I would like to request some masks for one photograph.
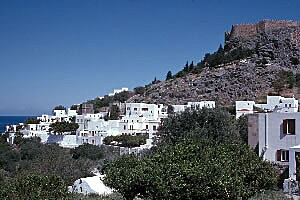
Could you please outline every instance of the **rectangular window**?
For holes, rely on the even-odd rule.
[[[146,129],[148,129],[148,125],[146,125]]]
[[[127,107],[127,110],[130,110],[130,107]]]
[[[124,125],[124,130],[126,130],[126,125]]]
[[[156,126],[153,126],[153,131],[156,131]]]
[[[295,119],[287,119],[283,120],[283,134],[295,135],[295,126],[296,122],[295,124]]]
[[[137,111],[137,108],[134,108],[134,111]]]
[[[282,150],[277,150],[277,161],[286,162],[290,161],[289,160],[289,151],[287,150],[280,149]]]
[[[142,108],[142,111],[148,111],[148,108]]]

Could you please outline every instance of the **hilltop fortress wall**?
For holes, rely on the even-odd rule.
[[[284,28],[291,27],[296,27],[300,28],[300,22],[287,20],[263,20],[256,24],[245,24],[233,25],[230,33],[227,33],[227,39],[232,39],[236,37],[246,37],[254,35],[260,33],[264,33],[266,32]],[[294,37],[298,37],[300,33],[294,33]]]

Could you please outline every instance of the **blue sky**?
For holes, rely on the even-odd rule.
[[[7,1],[1,0],[0,8],[0,115],[37,115],[50,112],[53,107],[61,104],[67,106],[110,93],[114,88],[127,87],[131,89],[137,86],[144,86],[155,78],[164,80],[169,69],[174,73],[181,69],[187,60],[197,62],[202,58],[205,53],[215,51],[220,43],[224,43],[224,31],[230,31],[232,24],[247,23],[254,23],[263,19],[287,19],[300,21],[300,1],[296,0],[282,1],[266,0],[262,1],[256,0],[247,1],[213,0],[208,1],[192,0],[49,0],[11,0]]]

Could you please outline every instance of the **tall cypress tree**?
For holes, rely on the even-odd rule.
[[[188,72],[189,70],[189,66],[188,61],[187,61],[185,66],[183,70],[184,72]]]
[[[189,66],[189,70],[190,72],[193,71],[194,67],[194,65],[193,60]]]
[[[170,72],[169,70],[166,76],[166,80],[169,80],[173,78],[171,70]]]

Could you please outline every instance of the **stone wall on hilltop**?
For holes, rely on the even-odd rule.
[[[264,33],[275,30],[284,28],[293,27],[300,27],[300,22],[288,20],[264,20],[254,24],[243,24],[233,25],[230,33],[228,33],[226,38],[229,40],[234,38],[237,37],[247,37],[255,35],[255,34]]]
[[[278,72],[283,71],[291,71],[295,73],[300,73],[300,23],[293,21],[283,21],[265,20],[256,24],[244,25],[234,25],[232,29],[231,33],[227,34],[225,40],[225,54],[238,48],[244,48],[252,50],[253,54],[249,57],[242,60],[238,60],[218,66],[217,68],[203,68],[201,72],[197,74],[189,74],[183,77],[154,84],[146,88],[146,92],[142,95],[136,95],[129,99],[128,102],[163,103],[166,104],[183,104],[189,101],[216,100],[217,104],[230,105],[234,105],[235,100],[258,100],[262,97],[264,97],[270,92],[274,92],[272,84],[278,80]],[[295,96],[299,96],[296,90]]]

